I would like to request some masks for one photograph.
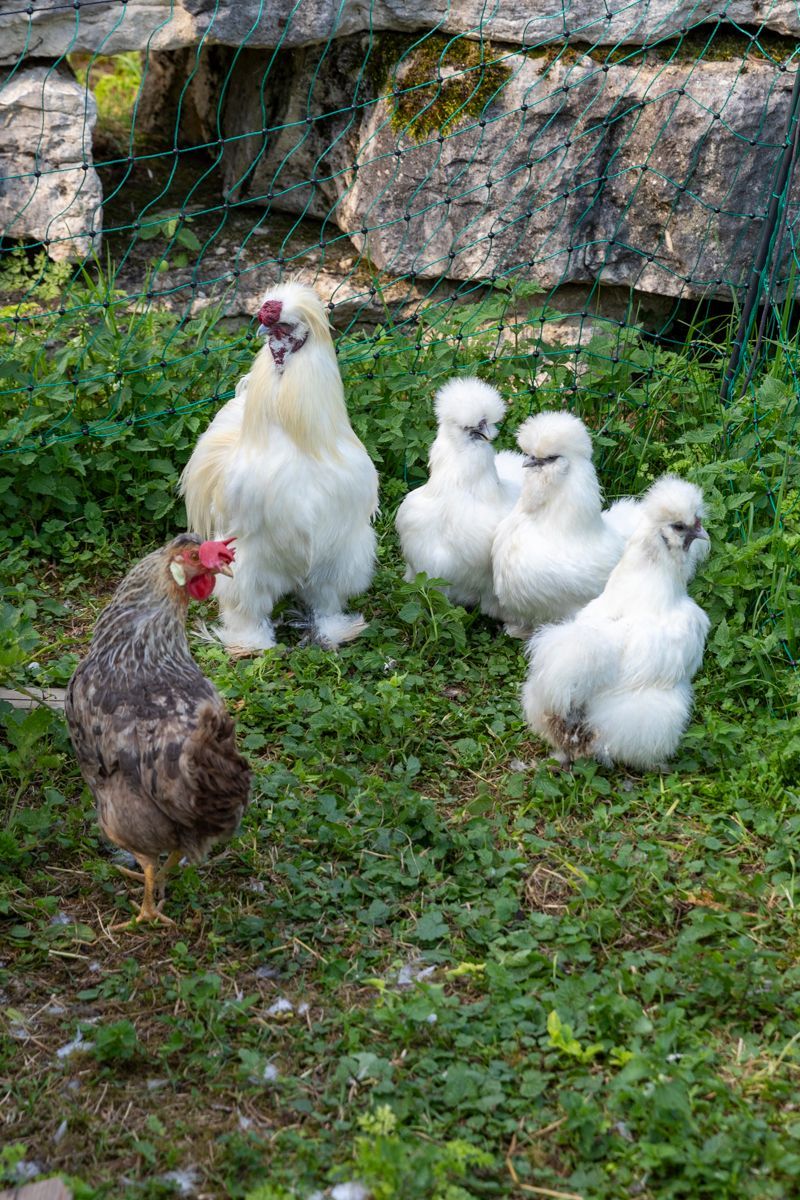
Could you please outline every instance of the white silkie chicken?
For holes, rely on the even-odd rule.
[[[498,616],[492,583],[491,546],[498,523],[514,504],[522,483],[522,455],[506,451],[496,455],[491,446],[506,407],[496,388],[476,378],[459,378],[450,380],[437,392],[434,405],[438,423],[437,434],[429,453],[429,481],[406,496],[397,511],[396,526],[407,567],[405,577],[410,582],[419,572],[447,581],[446,593],[452,602],[468,607],[480,606],[489,616]]]
[[[600,596],[585,606],[573,621],[544,627],[529,641],[530,666],[521,694],[526,723],[549,742],[564,766],[579,757],[592,757],[607,765],[617,762],[641,769],[660,766],[673,754],[688,723],[692,701],[691,680],[701,663],[709,622],[705,612],[687,595],[686,586],[709,549],[708,535],[702,525],[703,507],[701,489],[676,477],[666,476],[655,483],[642,501],[639,524]]]
[[[249,374],[240,379],[235,396],[218,413],[196,446],[180,480],[190,528],[207,537],[238,537],[235,576],[219,588],[220,623],[215,632],[232,653],[252,653],[276,645],[271,611],[281,597],[293,593],[305,609],[309,636],[323,645],[336,646],[357,636],[366,625],[361,615],[343,612],[347,599],[366,590],[373,575],[376,537],[371,523],[378,506],[377,471],[350,425],[328,319],[321,302],[312,288],[290,281],[269,291],[258,314],[265,340]]]
[[[624,548],[625,540],[639,518],[636,503],[622,499],[604,514],[599,483],[593,466],[591,438],[583,422],[568,412],[545,412],[529,418],[518,428],[517,442],[525,454],[522,491],[513,509],[498,525],[492,548],[493,584],[508,634],[526,638],[542,623],[570,617],[600,592]]]

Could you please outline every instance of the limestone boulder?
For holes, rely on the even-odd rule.
[[[66,69],[36,64],[16,72],[0,91],[0,235],[8,239],[42,243],[53,260],[81,259],[94,247],[99,250],[102,224],[102,189],[92,161],[92,134],[96,120],[95,98],[81,87]]]
[[[592,45],[643,44],[674,36],[691,27],[721,19],[732,25],[762,28],[787,36],[800,35],[800,12],[794,0],[636,0],[562,0],[538,6],[526,0],[507,0],[487,7],[483,0],[432,0],[420,10],[411,0],[275,0],[141,0],[64,5],[63,0],[30,0],[29,4],[17,3],[0,12],[0,62],[11,63],[32,56],[54,59],[75,51],[93,51],[104,55],[139,49],[153,51],[216,43],[235,47],[287,49],[318,44],[363,32],[435,30],[452,35],[480,29],[484,38],[528,48],[554,41]]]
[[[340,203],[356,179],[363,137],[368,136],[363,105],[372,106],[384,80],[369,70],[369,40],[361,36],[336,43],[336,52],[324,56],[317,47],[285,53],[269,71],[265,81],[266,55],[259,51],[244,51],[237,60],[237,85],[225,107],[223,125],[225,142],[222,165],[226,195],[231,199],[325,220],[327,224],[348,231],[352,223],[353,207],[340,211]]]
[[[194,147],[209,146],[219,138],[218,121],[235,52],[229,47],[210,45],[199,53],[193,48],[151,52],[148,56],[146,81],[141,90],[136,116],[136,132],[141,144],[146,144],[149,150],[173,146],[177,125],[180,145]],[[242,101],[249,105],[253,95],[250,89]]]
[[[733,289],[746,287],[783,149],[793,79],[767,62],[753,63],[743,74],[736,63],[708,63],[699,71],[671,65],[610,83],[613,99],[607,136],[605,177],[597,205],[586,221],[583,260],[592,275],[606,284],[623,283],[643,291],[675,296],[712,296],[729,300]],[[796,180],[789,198],[789,222],[796,220],[800,180]]]
[[[503,59],[503,71],[454,114],[447,90],[459,72],[451,63],[435,87],[418,87],[420,116],[410,119],[378,77],[353,85],[366,43],[358,37],[342,44],[330,66],[314,51],[295,54],[287,87],[271,89],[271,109],[263,109],[264,56],[252,51],[243,59],[238,94],[226,111],[226,135],[232,139],[225,170],[230,197],[286,212],[314,215],[348,234],[363,257],[388,275],[463,280],[509,274],[534,279],[547,288],[569,283],[621,285],[664,296],[728,298],[747,278],[769,200],[784,137],[793,78],[769,61],[755,60],[742,72],[739,62],[671,63],[641,55],[610,70],[587,53],[566,60],[513,54]],[[394,73],[400,89],[413,82],[413,54]],[[264,117],[265,131],[246,136]]]
[[[115,2],[64,4],[63,0],[31,0],[27,3],[0,6],[0,62],[12,63],[31,58],[57,60],[70,53],[86,51],[107,55],[138,49],[173,49],[194,44],[199,38],[196,21],[179,0],[130,0],[126,3]]]

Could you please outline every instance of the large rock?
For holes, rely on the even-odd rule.
[[[594,57],[573,54],[571,61],[512,55],[453,120],[436,127],[456,106],[446,90],[460,85],[452,57],[443,71],[442,93],[419,86],[413,52],[395,74],[400,89],[415,86],[422,118],[410,121],[407,103],[396,112],[385,81],[362,74],[357,94],[353,85],[367,42],[356,37],[321,62],[318,50],[295,53],[286,86],[262,88],[267,57],[251,50],[239,57],[236,94],[226,110],[226,182],[231,198],[321,218],[347,232],[361,253],[386,274],[461,279],[520,274],[549,288],[564,283],[617,283],[664,296],[728,298],[747,278],[769,200],[784,137],[792,78],[769,61],[751,59],[745,72],[737,62],[669,63],[642,55],[607,69]],[[479,72],[468,66],[466,76],[479,80]]]
[[[201,41],[248,48],[295,48],[368,31],[433,29],[450,34],[481,30],[482,37],[527,47],[556,41],[593,45],[642,44],[676,35],[703,22],[715,22],[721,11],[727,23],[767,29],[788,36],[800,35],[800,13],[794,0],[660,0],[557,0],[539,5],[526,0],[508,0],[487,6],[483,0],[432,0],[420,10],[412,0],[248,0],[129,0],[125,3],[66,3],[62,0],[33,0],[27,5],[18,1],[4,14],[0,9],[0,62],[12,63],[27,55],[56,59],[69,52],[90,51],[107,55],[135,49],[174,49],[196,45]]]
[[[37,65],[16,72],[0,91],[0,235],[9,239],[43,243],[52,260],[79,259],[90,253],[93,244],[99,250],[102,221],[102,189],[92,163],[92,134],[97,116],[94,98],[82,88],[66,69]]]
[[[177,48],[194,44],[199,38],[197,22],[180,0],[128,0],[127,4],[105,0],[100,3],[65,4],[63,0],[24,0],[0,7],[0,62],[10,63],[27,58],[59,59],[69,53],[89,51],[106,55],[146,48],[153,50]]]

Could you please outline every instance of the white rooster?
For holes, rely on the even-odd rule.
[[[347,599],[366,590],[373,575],[376,537],[371,523],[378,506],[377,474],[367,452],[351,428],[329,325],[323,305],[312,288],[290,281],[269,291],[258,314],[265,340],[249,374],[240,379],[235,396],[219,412],[199,440],[181,478],[189,527],[208,537],[237,537],[236,575],[219,588],[220,623],[216,634],[235,653],[250,653],[275,646],[272,609],[281,597],[293,593],[304,606],[310,636],[321,644],[334,647],[357,636],[366,625],[361,615],[343,612]]]
[[[692,701],[691,680],[701,663],[709,623],[705,612],[687,595],[686,586],[709,549],[708,535],[702,525],[703,507],[701,489],[676,477],[666,476],[656,482],[641,502],[639,523],[602,594],[584,607],[573,621],[544,627],[531,640],[528,649],[530,664],[521,699],[528,726],[549,741],[563,765],[581,757],[593,757],[608,765],[617,762],[641,769],[659,766],[673,754],[688,722]]]
[[[468,607],[478,606],[491,617],[499,615],[492,585],[491,546],[498,523],[512,507],[521,489],[523,456],[505,450],[496,456],[491,446],[506,406],[495,388],[475,377],[451,379],[437,392],[434,405],[439,427],[429,455],[429,482],[408,494],[397,511],[396,526],[407,566],[405,578],[411,582],[419,571],[447,581],[446,593],[453,602]]]
[[[568,412],[545,412],[529,418],[518,428],[517,442],[525,454],[522,490],[514,508],[498,525],[492,548],[493,584],[508,634],[527,638],[538,625],[571,616],[600,592],[624,548],[625,540],[638,519],[638,507],[632,500],[621,500],[603,514],[600,488],[593,465],[591,439],[583,422]]]

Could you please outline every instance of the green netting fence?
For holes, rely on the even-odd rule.
[[[796,504],[796,490],[787,485],[785,437],[795,426],[798,361],[795,322],[800,7],[784,3],[628,3],[594,0],[531,5],[434,2],[428,12],[397,0],[358,4],[325,0],[167,0],[149,5],[138,0],[6,0],[0,13],[0,444],[7,455],[86,438],[97,441],[227,399],[253,356],[254,315],[270,283],[290,274],[314,283],[330,308],[344,371],[379,364],[384,382],[396,356],[398,379],[426,379],[469,365],[516,364],[515,382],[538,408],[593,399],[599,416],[647,406],[673,389],[685,406],[686,373],[676,365],[688,347],[706,372],[715,372],[721,450],[763,462],[776,521]],[[779,409],[782,444],[768,441]]]

